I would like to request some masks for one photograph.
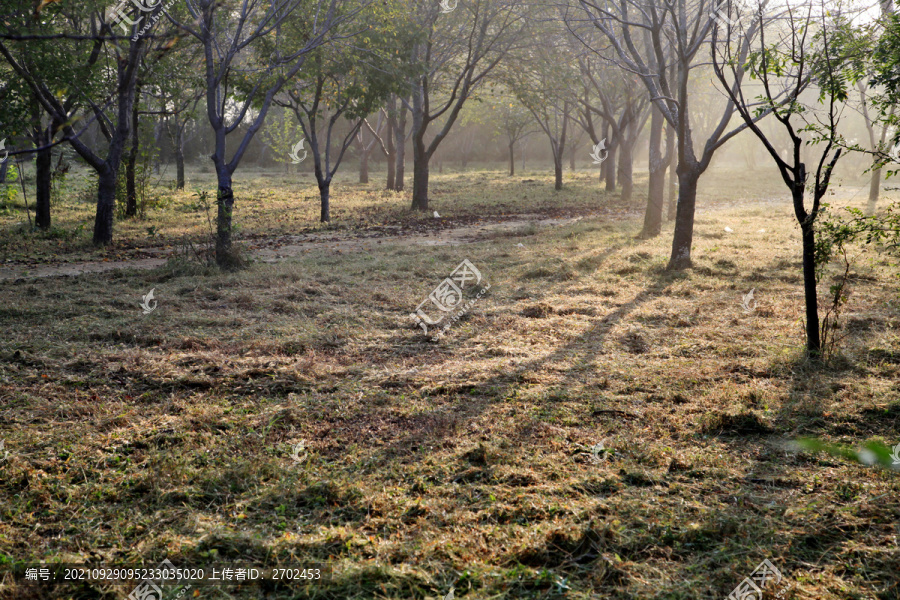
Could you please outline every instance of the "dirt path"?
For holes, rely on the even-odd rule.
[[[510,220],[486,219],[480,223],[434,230],[430,232],[403,233],[404,226],[384,226],[360,233],[318,233],[251,240],[246,241],[252,258],[265,262],[277,262],[316,249],[331,249],[343,251],[367,251],[382,245],[405,245],[440,246],[472,243],[499,233],[508,232],[527,226],[546,227],[568,225],[576,222],[587,216],[602,216],[615,219],[634,217],[636,213],[604,211],[600,213],[567,218],[544,218],[540,215],[521,214]],[[153,269],[165,264],[174,251],[157,248],[147,248],[142,251],[159,257],[114,261],[91,261],[33,266],[0,266],[0,281],[49,277],[74,276],[90,273],[97,273],[126,268],[141,269]]]

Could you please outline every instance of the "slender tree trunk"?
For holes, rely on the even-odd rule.
[[[601,130],[602,139],[598,141],[602,141],[605,142],[605,148],[607,152],[607,157],[600,166],[600,170],[599,179],[601,183],[607,182],[607,191],[609,191],[607,175],[609,156],[612,144],[608,141],[609,129],[609,123],[604,120]]]
[[[108,161],[98,173],[98,196],[93,237],[94,244],[100,245],[109,243],[112,239],[112,235],[118,171],[117,164],[113,167]]]
[[[52,159],[52,149],[48,148],[37,152],[35,181],[36,191],[35,225],[42,229],[49,229],[51,224],[50,201],[52,181],[51,177]],[[35,147],[40,148],[49,145],[52,134],[52,124],[46,127],[43,123],[43,115],[36,101],[32,106],[32,134]]]
[[[664,117],[654,105],[652,108],[650,129],[649,152],[649,186],[647,203],[643,228],[639,236],[642,240],[658,236],[661,230],[664,194],[666,165],[663,161],[663,156],[661,148]]]
[[[514,176],[515,174],[514,145],[515,141],[511,141],[508,146],[509,154],[509,176]]]
[[[803,256],[803,269],[805,300],[807,347],[807,355],[812,359],[818,359],[821,355],[821,345],[818,312],[815,266],[815,234],[814,221],[808,218],[801,224]],[[798,201],[802,204],[802,195]]]
[[[217,207],[216,261],[219,267],[224,269],[232,266],[232,222],[234,199],[232,184],[232,177],[225,166],[216,164],[218,184]]]
[[[139,150],[139,134],[138,130],[139,122],[139,108],[140,86],[136,87],[135,100],[132,107],[131,147],[127,157],[126,170],[126,217],[134,217],[137,213],[136,169]]]
[[[396,131],[396,151],[397,155],[396,160],[395,191],[402,192],[405,188],[405,167],[406,135],[407,115],[408,109],[402,101],[399,109],[400,113]]]
[[[359,183],[364,184],[369,184],[369,158],[370,152],[363,149],[360,157],[359,178]]]
[[[874,215],[880,195],[880,189],[882,174],[881,168],[873,169],[870,184],[869,193],[866,211],[866,215],[870,216]]]
[[[49,229],[51,225],[51,208],[50,203],[52,187],[52,150],[48,148],[38,152],[36,158],[36,210],[35,225],[42,229]],[[42,134],[39,139],[40,145],[46,145],[50,142],[48,129],[43,129]]]
[[[611,192],[615,191],[617,184],[616,180],[617,168],[617,164],[616,157],[619,144],[616,142],[612,142],[608,147],[608,155],[603,164],[605,171],[606,191]]]
[[[560,191],[563,186],[563,164],[566,147],[568,131],[569,115],[569,105],[567,101],[564,105],[564,113],[561,134],[558,145],[554,152],[556,173],[555,190]]]
[[[675,220],[677,201],[676,178],[677,176],[675,167],[677,162],[675,151],[676,136],[674,127],[670,125],[667,128],[666,138],[667,154],[669,161],[667,167],[669,175],[668,178],[668,196],[667,221]]]
[[[321,222],[326,223],[330,221],[330,191],[331,179],[324,179],[319,182],[318,185],[320,193],[320,202],[321,206],[320,219]]]
[[[577,148],[574,144],[570,149],[569,161],[570,171],[574,172],[576,169],[576,154]]]
[[[396,169],[396,147],[394,142],[395,136],[395,132],[397,128],[395,111],[396,109],[396,99],[392,96],[388,102],[387,111],[386,138],[385,138],[387,154],[387,177],[386,188],[393,191],[396,187],[395,183]]]
[[[623,141],[620,147],[620,152],[617,172],[619,181],[622,189],[621,198],[622,202],[630,202],[633,192],[633,148],[635,141],[632,137]]]
[[[414,154],[413,158],[414,162],[413,191],[412,209],[423,211],[428,211],[428,195],[429,169],[427,153],[422,140],[416,136],[414,136],[413,150]]]
[[[563,161],[562,150],[561,150],[554,153],[554,164],[555,182],[554,189],[558,191],[563,189]]]
[[[412,210],[428,211],[428,164],[430,157],[427,151],[425,140],[424,84],[421,80],[414,91],[412,112],[413,120],[413,158],[414,164]]]
[[[9,160],[0,163],[0,183],[6,183],[7,176],[8,172]]]
[[[679,186],[675,228],[670,259],[666,270],[679,270],[691,268],[691,253],[697,185],[700,174],[699,165],[695,163],[691,166],[679,164],[678,168]]]
[[[176,132],[175,147],[174,151],[176,163],[176,189],[180,190],[184,190],[185,186],[185,172],[184,149],[184,128],[178,125],[177,118],[176,120]]]

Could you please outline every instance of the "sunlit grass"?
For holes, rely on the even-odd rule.
[[[896,475],[823,456],[793,455],[781,443],[806,434],[850,444],[873,439],[896,445],[900,418],[900,315],[893,267],[879,258],[859,262],[844,317],[840,353],[823,368],[804,363],[798,237],[790,207],[768,182],[735,173],[727,197],[707,187],[701,200],[712,209],[697,216],[693,270],[665,273],[672,223],[654,240],[636,241],[640,220],[590,216],[563,228],[530,227],[458,247],[381,246],[377,252],[347,252],[325,247],[290,261],[224,274],[162,269],[10,283],[0,288],[0,433],[11,458],[0,465],[0,556],[83,561],[90,550],[112,560],[206,564],[222,559],[295,565],[330,560],[334,579],[300,590],[271,588],[269,598],[436,598],[455,586],[456,598],[558,598],[565,584],[568,598],[723,598],[766,557],[780,568],[794,598],[894,597],[900,561],[897,546],[900,488]],[[435,207],[453,218],[506,211],[625,209],[587,178],[555,196],[549,177],[511,185],[499,174],[476,177],[446,173],[436,178]],[[477,266],[492,287],[440,342],[430,342],[408,315],[464,257]],[[349,224],[423,218],[407,213],[405,196],[384,199],[376,184],[342,196]],[[243,232],[262,231],[279,210],[259,191],[242,205]],[[317,227],[315,200],[301,201],[304,187],[290,205],[305,227]],[[18,587],[14,598],[73,598],[72,589]],[[160,211],[152,222],[174,239],[180,213]],[[158,309],[144,317],[137,305],[155,287]],[[600,464],[590,461],[589,447],[603,440],[610,453]],[[291,460],[292,446],[304,439],[310,455],[301,465]],[[745,314],[739,301],[754,287],[757,309]],[[728,209],[742,198],[773,200]],[[200,597],[229,597],[214,588],[203,588]],[[226,589],[230,597],[256,597],[256,592]],[[521,195],[534,196],[533,206],[513,203]],[[278,198],[293,193],[283,185],[271,190]],[[83,589],[80,597],[102,597],[100,590]]]

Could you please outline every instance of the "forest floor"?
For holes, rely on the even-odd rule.
[[[445,598],[521,598],[722,599],[767,559],[781,571],[782,599],[897,599],[900,592],[900,476],[830,456],[795,452],[790,442],[806,435],[859,448],[865,441],[900,444],[900,312],[895,263],[870,251],[856,256],[837,346],[823,366],[804,361],[799,229],[775,178],[737,172],[712,175],[702,192],[694,239],[694,269],[665,272],[673,224],[653,240],[638,240],[641,185],[630,206],[597,190],[593,176],[575,174],[566,191],[555,194],[546,176],[524,176],[511,183],[499,173],[436,176],[434,205],[444,219],[584,218],[550,227],[531,224],[486,232],[463,246],[384,243],[360,253],[322,245],[285,259],[223,274],[183,257],[151,270],[127,269],[69,277],[20,278],[0,286],[0,598],[125,598],[132,588],[87,582],[57,586],[11,582],[3,563],[40,560],[205,567],[228,564],[298,568],[328,565],[322,579],[287,585],[198,587],[187,595],[202,598]],[[409,314],[466,258],[489,286],[460,319],[437,341],[414,324]],[[74,261],[116,259],[116,249],[92,250],[81,232],[60,240],[19,231],[14,210],[0,230],[10,267],[51,265],[59,252]],[[375,183],[354,191],[331,227],[341,235],[427,220],[406,210],[406,195],[383,199]],[[170,245],[203,231],[195,212],[180,212],[188,197],[175,195],[141,222],[117,224],[118,248],[145,246],[139,230],[151,226]],[[235,208],[246,245],[266,230],[261,199]],[[308,201],[304,218],[271,235],[324,234]],[[85,217],[74,207],[60,210],[58,227],[71,232]],[[158,305],[145,315],[138,304],[152,288]],[[820,287],[824,295],[839,269],[834,264]],[[740,301],[753,288],[756,302],[746,311]],[[860,206],[863,194],[843,193],[845,201]],[[265,194],[292,193],[270,182]]]

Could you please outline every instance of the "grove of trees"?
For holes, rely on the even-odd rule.
[[[451,5],[433,0],[136,0],[124,1],[1,0],[0,5],[0,134],[11,159],[0,169],[0,182],[15,161],[35,161],[35,227],[51,228],[54,156],[60,169],[67,148],[97,174],[93,243],[107,245],[114,239],[117,193],[126,190],[125,218],[137,218],[136,173],[140,153],[167,137],[179,190],[185,187],[186,144],[203,144],[200,161],[211,161],[216,177],[215,258],[221,268],[233,268],[232,241],[235,215],[241,205],[233,182],[249,153],[267,152],[288,169],[290,151],[302,136],[318,186],[321,222],[331,220],[332,182],[349,157],[359,161],[360,182],[368,182],[371,157],[386,160],[386,190],[406,191],[407,156],[413,161],[409,201],[413,211],[431,211],[429,175],[437,158],[456,153],[465,165],[482,140],[495,139],[511,178],[528,142],[550,152],[556,190],[565,189],[565,166],[588,161],[589,145],[606,151],[595,186],[628,202],[635,193],[635,162],[646,162],[649,174],[642,239],[661,235],[665,219],[675,219],[668,270],[690,269],[698,182],[726,145],[760,143],[789,188],[802,234],[807,350],[812,357],[821,351],[816,293],[816,222],[837,161],[851,152],[864,156],[871,171],[867,215],[877,215],[880,186],[896,160],[900,55],[900,23],[889,0],[876,5],[716,1],[710,0],[565,0],[555,3],[467,0]],[[861,144],[849,132],[853,127],[866,133]]]

